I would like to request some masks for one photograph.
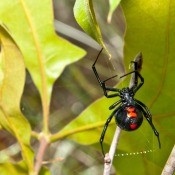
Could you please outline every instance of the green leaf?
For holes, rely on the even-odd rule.
[[[20,110],[20,102],[23,90],[25,79],[25,67],[23,62],[23,58],[18,48],[10,36],[7,32],[1,24],[0,29],[0,44],[1,44],[0,77],[0,123],[3,128],[7,130],[13,135],[17,138],[18,142],[21,147],[23,157],[27,164],[30,170],[33,166],[33,153],[30,147],[30,141],[31,129],[29,124],[27,120],[25,119]]]
[[[34,175],[35,173],[33,172],[29,174],[27,171],[27,169],[26,165],[24,161],[22,161],[15,164],[9,163],[8,162],[6,163],[1,163],[0,165],[0,169],[1,175],[10,175],[8,174],[17,175]],[[41,166],[41,171],[40,169],[39,175],[51,175],[50,171],[47,169],[49,168],[47,168],[43,166],[42,168]]]
[[[100,99],[93,103],[85,110],[75,119],[58,133],[52,136],[51,135],[51,140],[54,141],[67,137],[68,137],[82,144],[92,144],[98,142],[98,141],[100,137],[100,133],[105,122],[106,118],[110,113],[110,111],[108,110],[106,110],[114,100],[112,99],[108,101],[104,97]],[[115,122],[111,122],[111,125],[115,124],[113,123]],[[105,110],[100,110],[103,109]]]
[[[127,29],[125,35],[125,46],[124,51],[126,68],[128,68],[131,60],[141,51],[143,56],[143,64],[141,73],[145,80],[145,82],[143,86],[136,95],[137,100],[138,99],[148,106],[153,116],[153,122],[160,134],[160,138],[162,146],[161,151],[158,147],[157,139],[150,126],[145,119],[142,125],[137,131],[131,132],[122,131],[116,153],[121,155],[113,160],[118,174],[136,174],[134,175],[160,174],[163,168],[167,158],[173,147],[175,140],[175,134],[174,130],[175,116],[174,104],[175,98],[175,83],[174,79],[175,61],[174,42],[175,44],[175,1],[166,1],[155,0],[151,1],[141,0],[129,0],[121,2],[126,19]],[[118,99],[107,99],[103,98],[94,103],[81,114],[64,129],[59,133],[69,137],[81,143],[90,144],[98,142],[102,129],[98,122],[104,122],[111,113],[107,108]],[[104,142],[110,144],[112,138],[115,130],[115,126],[111,124],[106,134]],[[90,130],[87,129],[92,125],[96,126]],[[84,128],[84,135],[82,132],[81,128]],[[123,83],[127,86],[129,84]]]
[[[110,56],[110,54],[105,45],[102,36],[101,31],[97,22],[93,6],[92,0],[76,0],[74,7],[74,15],[77,22],[85,32],[100,44],[106,51],[109,56]]]
[[[143,87],[138,94],[137,98],[144,102],[150,109],[153,116],[153,121],[156,127],[159,132],[162,145],[162,149],[154,153],[152,157],[149,158],[149,161],[160,167],[159,169],[154,166],[150,167],[145,174],[152,174],[153,171],[155,175],[156,174],[161,174],[161,170],[165,163],[169,153],[170,153],[175,141],[174,123],[175,121],[175,112],[174,108],[175,94],[174,90],[175,86],[174,76],[175,64],[175,55],[174,51],[175,35],[175,1],[164,1],[154,0],[149,2],[145,0],[141,1],[138,0],[134,1],[131,0],[127,1],[122,1],[122,5],[126,20],[127,26],[127,31],[125,37],[125,46],[124,50],[125,60],[126,65],[128,65],[132,56],[141,51],[143,55],[143,67],[142,74],[145,79],[145,83]],[[150,129],[149,125],[143,128],[144,135],[146,135]],[[156,139],[154,135],[150,133],[150,138],[153,137],[156,145]],[[141,174],[138,170],[138,172],[134,174]],[[137,134],[136,136],[138,139],[139,137]]]
[[[112,17],[112,16],[114,12],[118,6],[121,0],[109,0],[109,5],[110,7],[108,15],[107,20],[110,24]]]
[[[58,77],[62,72],[67,65],[72,63],[78,60],[85,55],[85,52],[81,49],[60,37],[57,36],[54,30],[53,25],[53,16],[52,1],[50,0],[41,1],[29,0],[20,0],[22,1],[14,0],[7,0],[0,3],[0,20],[6,25],[9,30],[15,41],[18,45],[24,57],[25,64],[31,75],[34,82],[40,93],[42,101],[45,119],[45,126],[47,122],[48,124],[47,118],[52,89],[53,84]]]
[[[41,171],[40,169],[39,175],[51,175],[51,174],[48,168],[47,168],[43,166],[42,168],[41,166]]]
[[[26,175],[29,173],[26,171],[26,167],[24,162],[21,162],[17,164],[7,163],[0,164],[0,169],[1,175],[7,175],[11,174],[16,175]]]

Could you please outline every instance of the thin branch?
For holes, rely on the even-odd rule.
[[[116,149],[120,135],[121,131],[121,129],[117,126],[112,142],[109,152],[109,153],[106,154],[104,160],[104,170],[103,175],[109,175],[110,173],[110,169],[111,171],[112,164]]]
[[[170,155],[166,163],[161,175],[173,175],[175,171],[175,144]]]
[[[42,165],[44,155],[49,142],[48,142],[47,138],[43,135],[44,136],[41,136],[40,140],[40,144],[38,152],[36,158],[35,165],[35,169],[34,167],[35,171],[35,174],[38,175]]]
[[[83,126],[70,130],[66,130],[62,132],[58,131],[60,132],[54,134],[50,136],[50,142],[56,142],[56,141],[67,137],[74,134],[85,131],[89,130],[93,130],[95,128],[102,127],[104,125],[104,121],[99,121],[101,122],[96,122],[95,124],[87,125],[88,126]],[[112,124],[115,122],[111,123],[113,122],[110,123]]]
[[[110,175],[110,172],[112,165],[113,160],[117,146],[121,131],[121,129],[117,126],[112,142],[110,148],[109,153],[106,154],[104,160],[104,170],[103,175]],[[142,66],[142,61],[143,63],[142,54],[140,53],[135,57],[134,61],[138,63],[137,65],[138,65],[137,69],[140,73]],[[136,74],[132,74],[132,75],[129,86],[131,88],[134,84],[136,77],[137,79]]]
[[[34,138],[39,140],[39,134],[41,134],[34,131],[31,131],[31,136]]]

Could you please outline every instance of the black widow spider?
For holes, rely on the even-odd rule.
[[[134,85],[130,88],[128,87],[120,89],[106,86],[105,82],[117,76],[117,75],[114,76],[107,79],[103,81],[100,78],[96,69],[95,65],[103,49],[102,48],[92,66],[93,71],[100,85],[103,90],[104,94],[107,98],[120,97],[120,100],[116,102],[109,107],[109,110],[115,109],[114,110],[108,118],[104,126],[103,130],[101,134],[100,141],[101,146],[103,155],[104,155],[103,142],[108,125],[113,117],[114,117],[117,125],[122,129],[128,131],[133,131],[139,128],[142,123],[143,119],[143,115],[145,117],[157,137],[159,145],[159,148],[161,148],[161,142],[160,144],[159,134],[152,122],[152,116],[148,108],[145,104],[138,100],[134,98],[135,93],[139,90],[144,83],[144,79],[141,75],[137,70],[137,62],[132,61],[131,63],[135,64],[134,65],[134,71],[132,71],[120,77],[121,78],[122,78],[130,74],[135,73],[135,80]],[[140,83],[138,84],[137,78],[139,77],[140,79]],[[107,93],[111,91],[116,93],[109,94]]]

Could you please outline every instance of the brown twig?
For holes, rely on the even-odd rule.
[[[110,147],[109,153],[106,154],[104,160],[104,170],[103,175],[110,175],[110,172],[112,165],[113,160],[117,146],[121,131],[122,130],[118,127],[117,127]],[[135,68],[133,69],[135,69],[139,72],[141,71],[143,59],[142,58],[142,54],[140,53],[135,57],[134,61],[137,62],[137,66],[139,67]],[[137,80],[136,74],[132,74],[132,75],[129,86],[130,88],[134,85],[136,78]]]
[[[36,158],[35,165],[34,170],[35,168],[35,175],[38,175],[42,165],[44,155],[49,142],[48,141],[47,139],[43,134],[40,138],[40,144]]]
[[[175,144],[174,146],[171,153],[170,154],[170,155],[166,163],[161,175],[173,175],[175,171]]]

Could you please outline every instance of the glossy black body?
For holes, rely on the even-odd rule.
[[[128,131],[133,131],[139,128],[141,125],[143,121],[143,114],[140,109],[136,106],[130,106],[128,107],[121,107],[118,112],[115,113],[114,116],[116,123],[121,129]],[[132,110],[129,110],[130,109]]]

